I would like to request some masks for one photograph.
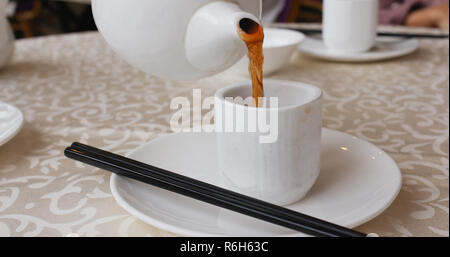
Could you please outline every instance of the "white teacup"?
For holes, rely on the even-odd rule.
[[[218,153],[218,169],[223,179],[223,185],[227,188],[253,197],[279,205],[287,205],[295,202],[303,198],[314,184],[319,174],[320,168],[320,152],[322,121],[322,91],[317,87],[301,83],[275,80],[265,80],[264,85],[266,100],[271,103],[259,108],[244,105],[240,100],[238,104],[232,100],[238,97],[250,99],[251,105],[251,82],[244,82],[231,85],[218,91],[215,96],[215,117]],[[271,124],[265,128],[258,123]],[[277,104],[273,99],[279,100]]]
[[[378,19],[378,0],[325,0],[323,8],[323,36],[325,45],[332,51],[355,53],[368,51],[373,47],[376,39]]]

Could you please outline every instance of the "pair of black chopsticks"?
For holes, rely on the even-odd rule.
[[[230,210],[259,219],[315,236],[348,237],[365,237],[368,235],[340,226],[303,214],[272,204],[240,194],[184,176],[105,151],[93,147],[78,143],[74,143],[65,150],[65,155],[69,158],[124,176],[189,197]]]
[[[414,33],[404,33],[384,32],[378,32],[377,35],[381,37],[394,37],[415,38],[419,38],[440,39],[448,39],[450,35],[446,34],[434,34]],[[322,30],[320,29],[304,29],[286,28],[293,30],[301,32],[305,34],[322,34]]]

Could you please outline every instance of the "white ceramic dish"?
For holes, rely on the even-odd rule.
[[[395,162],[383,151],[371,144],[341,132],[324,129],[322,138],[321,165],[321,173],[318,180],[312,189],[304,199],[286,207],[291,209],[351,228],[358,226],[374,218],[386,209],[396,197],[401,187],[401,174]],[[304,236],[303,234],[236,213],[173,193],[130,179],[112,174],[110,182],[112,193],[118,204],[133,215],[145,222],[161,229],[185,236]],[[220,185],[220,180],[216,171],[216,142],[214,133],[179,133],[160,138],[143,145],[129,154],[131,158],[210,183]]]
[[[6,143],[10,140],[19,132],[22,127],[24,119],[22,114],[20,110],[13,106],[2,102],[0,102],[0,146]]]
[[[322,40],[313,38],[307,38],[303,44],[298,47],[299,51],[308,55],[325,60],[343,62],[366,62],[379,61],[396,58],[410,54],[416,51],[420,47],[417,39],[404,39],[381,37],[376,40],[375,46],[370,50],[366,52],[357,53],[339,52],[333,51],[327,48]]]
[[[284,67],[289,61],[291,57],[296,50],[299,44],[300,44],[304,41],[305,37],[301,32],[286,29],[270,28],[264,28],[265,37],[263,46],[264,58],[264,62],[263,71],[264,75],[268,75],[277,71]],[[247,55],[236,64],[232,69],[239,74],[248,75],[248,67],[249,63]]]

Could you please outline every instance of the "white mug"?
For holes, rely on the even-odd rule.
[[[263,107],[258,108],[244,105],[242,101],[232,101],[237,98],[251,99],[251,82],[244,82],[231,85],[218,91],[215,96],[215,120],[217,145],[218,169],[222,177],[224,187],[240,193],[279,205],[287,205],[298,201],[304,197],[314,184],[319,174],[320,168],[320,152],[322,121],[322,91],[317,87],[301,83],[275,80],[264,80],[264,86],[267,104]],[[263,129],[261,123],[270,124]]]
[[[372,48],[376,40],[378,19],[378,11],[379,5],[378,0],[325,0],[323,8],[323,34],[324,42],[328,49],[333,51],[355,53],[368,51]]]

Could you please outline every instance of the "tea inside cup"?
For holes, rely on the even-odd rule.
[[[266,107],[258,108],[238,101],[245,99],[251,99],[251,82],[245,82],[234,84],[218,91],[215,96],[215,108],[216,136],[218,151],[218,169],[223,179],[223,184],[228,188],[253,197],[281,205],[287,205],[302,199],[313,185],[319,175],[320,157],[320,145],[322,125],[322,91],[314,86],[296,82],[273,80],[264,80]]]

